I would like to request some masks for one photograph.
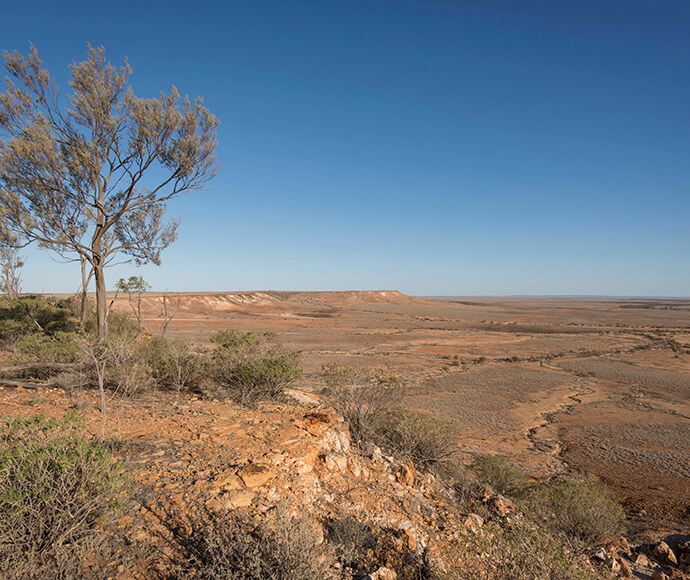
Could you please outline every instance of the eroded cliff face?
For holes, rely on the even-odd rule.
[[[243,409],[231,402],[205,401],[195,397],[177,399],[161,393],[155,397],[113,405],[109,434],[123,442],[116,447],[132,480],[132,492],[124,501],[124,509],[111,527],[139,545],[158,546],[162,554],[175,549],[165,539],[170,533],[170,514],[186,514],[201,509],[210,514],[242,513],[256,521],[269,521],[278,508],[292,518],[304,518],[311,525],[315,546],[320,546],[331,578],[354,578],[366,573],[378,579],[411,577],[409,558],[415,558],[443,578],[467,577],[461,570],[491,571],[492,545],[500,539],[502,523],[523,518],[511,502],[483,486],[460,502],[456,493],[432,475],[419,473],[410,462],[388,457],[375,447],[363,452],[352,445],[347,425],[333,409],[316,402],[308,405],[262,404],[256,409]],[[651,547],[634,552],[621,542],[606,545],[598,560],[610,573],[630,577],[631,571],[673,573],[680,577],[690,561],[688,546]],[[94,434],[100,431],[100,418],[94,401],[87,396],[75,401],[61,389],[24,390],[6,388],[0,391],[0,416],[60,415],[73,404],[82,409]],[[350,519],[368,524],[385,543],[387,552],[371,558],[373,569],[359,571],[347,565],[329,545],[329,523]],[[147,571],[120,566],[116,575],[123,578],[146,578]],[[595,574],[593,566],[583,561],[583,570]]]

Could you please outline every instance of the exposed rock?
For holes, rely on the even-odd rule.
[[[250,506],[255,496],[255,492],[248,490],[233,490],[222,496],[221,497],[224,503],[224,507],[227,509],[233,509]]]
[[[678,561],[674,553],[665,541],[661,541],[653,550],[654,555],[661,561],[665,563],[669,563],[673,565],[678,565]]]
[[[266,465],[251,463],[249,463],[239,470],[238,475],[246,487],[251,488],[260,487],[275,477],[277,472],[273,467]]]
[[[632,570],[630,566],[626,561],[621,559],[620,562],[620,572],[622,577],[628,579],[633,578],[633,575]]]
[[[656,570],[652,573],[651,578],[651,580],[668,580],[668,576],[664,573],[658,570]]]
[[[381,567],[375,572],[364,577],[363,580],[397,580],[397,575],[395,571],[390,569],[386,567]]]
[[[497,495],[488,499],[487,506],[492,513],[500,517],[505,517],[515,512],[516,508],[514,503],[502,496]]]
[[[637,566],[650,567],[651,563],[649,559],[646,555],[642,553],[637,553],[634,558],[633,561]]]
[[[465,518],[464,523],[464,527],[475,532],[479,530],[484,524],[484,519],[477,514],[471,513]]]
[[[407,459],[407,462],[399,466],[397,470],[396,477],[397,480],[400,484],[405,485],[412,487],[414,486],[417,475],[416,469],[414,467],[411,461]]]

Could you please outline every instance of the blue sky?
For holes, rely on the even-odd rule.
[[[341,289],[395,289],[420,295],[581,294],[689,296],[690,290],[690,3],[685,0],[649,2],[263,2],[23,2],[0,7],[0,48],[26,53],[31,41],[67,96],[68,63],[84,59],[87,43],[105,46],[110,61],[119,65],[126,54],[135,72],[130,80],[137,95],[152,96],[174,84],[184,93],[204,96],[207,107],[221,119],[218,154],[221,171],[205,191],[191,193],[169,204],[169,216],[182,218],[179,240],[164,253],[162,267],[123,265],[108,272],[109,287],[121,276],[142,275],[158,290]],[[28,249],[23,276],[25,291],[72,291],[79,287],[79,271]]]

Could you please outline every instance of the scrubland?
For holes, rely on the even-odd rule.
[[[30,297],[0,304],[2,356],[0,487],[0,571],[7,578],[510,578],[683,577],[690,562],[690,471],[690,301],[550,299],[458,299],[416,298],[394,293],[258,293],[166,295],[167,328],[161,314],[163,295],[145,294],[135,319],[126,298],[115,299],[106,343],[94,338],[92,321],[79,328],[75,302],[67,297]]]

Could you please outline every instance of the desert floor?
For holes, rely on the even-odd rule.
[[[248,331],[273,331],[287,348],[302,351],[305,372],[299,388],[317,393],[323,388],[322,365],[332,361],[371,367],[387,366],[403,377],[407,386],[406,405],[458,424],[460,453],[467,463],[476,452],[501,455],[532,476],[589,475],[607,484],[622,500],[637,534],[651,529],[690,532],[690,299],[563,298],[411,297],[395,292],[351,292],[327,293],[247,292],[167,295],[168,310],[173,316],[166,335],[203,344],[217,330],[230,327]],[[143,326],[153,334],[161,333],[163,294],[146,294],[142,300]],[[128,297],[119,295],[115,308],[129,310]]]

